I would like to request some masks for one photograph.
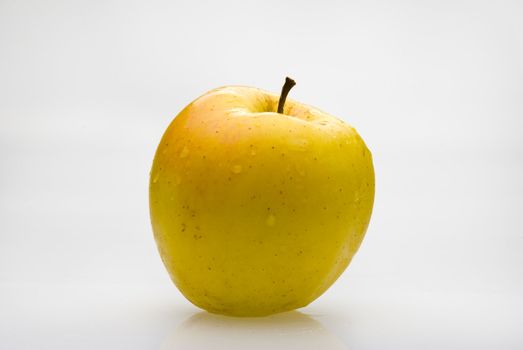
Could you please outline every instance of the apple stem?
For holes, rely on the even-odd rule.
[[[296,82],[292,79],[288,77],[286,77],[286,79],[282,89],[278,105],[277,112],[283,114],[284,105],[288,94],[291,89],[296,85]]]

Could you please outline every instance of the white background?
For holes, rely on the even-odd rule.
[[[281,349],[523,349],[523,162],[523,3],[519,1],[159,1],[0,1],[0,349]],[[278,92],[286,74],[298,81],[290,96],[340,117],[358,128],[374,155],[377,185],[375,209],[365,241],[347,272],[318,300],[299,312],[259,320],[241,320],[211,316],[190,305],[171,283],[158,256],[152,236],[148,214],[148,173],[158,141],[170,121],[186,104],[209,89],[224,85],[250,85]]]

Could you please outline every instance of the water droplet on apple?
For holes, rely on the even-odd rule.
[[[289,144],[294,150],[301,151],[303,151],[302,152],[307,150],[309,142],[307,139],[301,138],[292,138],[289,140]]]
[[[184,158],[188,156],[189,152],[189,150],[187,146],[184,146],[184,147],[181,152],[180,154],[180,158]]]
[[[296,165],[295,163],[295,168],[297,173],[301,176],[305,176],[306,173],[302,166],[298,163]]]
[[[155,183],[158,181],[160,174],[158,171],[154,176],[152,182]]]
[[[355,196],[354,199],[354,203],[357,205],[359,205],[361,201],[361,193],[358,191],[356,191],[354,195]]]
[[[266,222],[267,226],[270,226],[271,227],[275,225],[276,221],[276,219],[274,215],[273,214],[269,214],[267,217]]]
[[[232,168],[232,172],[236,174],[238,174],[242,172],[242,166],[240,165],[234,165]]]

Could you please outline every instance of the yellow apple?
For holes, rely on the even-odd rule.
[[[355,129],[339,119],[308,105],[285,99],[294,82],[287,78],[281,96],[253,87],[232,86],[215,89],[198,98],[179,113],[166,130],[157,149],[150,176],[150,215],[155,238],[162,259],[174,283],[190,302],[210,312],[238,316],[260,316],[291,310],[305,306],[325,292],[347,267],[362,242],[371,216],[374,197],[374,173],[371,153]]]

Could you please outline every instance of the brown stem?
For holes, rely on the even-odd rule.
[[[288,77],[286,77],[285,84],[283,85],[278,105],[277,112],[283,114],[284,105],[288,94],[292,87],[296,85],[296,82],[292,79]]]

